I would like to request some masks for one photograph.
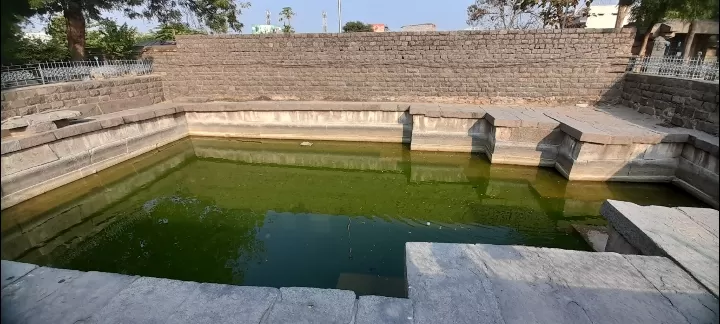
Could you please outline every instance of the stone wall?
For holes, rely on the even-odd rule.
[[[150,75],[111,79],[60,83],[6,90],[2,91],[2,120],[15,116],[22,116],[54,110],[76,110],[81,112],[83,116],[90,116],[110,113],[131,108],[136,108],[151,105],[163,101],[162,83],[160,76]]]
[[[594,101],[609,96],[619,96],[619,81],[625,68],[633,39],[634,29],[622,30],[565,29],[560,30],[420,32],[270,35],[195,35],[178,37],[176,48],[168,51],[151,51],[144,53],[144,57],[153,59],[155,70],[165,74],[164,83],[167,99],[196,96],[228,100],[315,100],[498,103],[570,103]]]
[[[622,103],[642,113],[657,116],[669,124],[682,127],[697,129],[718,136],[719,122],[718,117],[719,93],[719,87],[717,82],[681,79],[672,77],[627,73],[625,79],[622,95]]]

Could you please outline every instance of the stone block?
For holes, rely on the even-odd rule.
[[[0,265],[2,276],[2,288],[4,288],[8,285],[18,280],[33,270],[37,268],[37,266],[33,264],[24,263],[5,260],[1,260]]]
[[[152,110],[130,110],[127,114],[123,115],[123,119],[125,123],[130,123],[142,121],[150,119],[155,118],[155,112]]]
[[[180,305],[170,313],[166,323],[188,324],[203,323],[227,323],[250,324],[261,323],[263,316],[280,297],[279,290],[275,288],[261,287],[249,287],[203,283],[198,286]]]
[[[635,323],[682,322],[686,320],[675,307],[620,254],[576,251],[518,246],[475,244],[407,243],[406,248],[406,265],[410,297],[414,301],[415,323],[595,323]],[[518,300],[522,300],[522,307],[518,307]]]
[[[92,121],[88,121],[61,128],[54,131],[55,136],[57,139],[61,139],[65,138],[79,135],[95,131],[102,129],[102,124],[98,121],[94,120]]]
[[[55,141],[56,139],[54,132],[47,132],[45,133],[35,134],[23,137],[22,137],[17,140],[21,148],[21,149],[25,149],[41,145]]]
[[[719,179],[718,174],[710,170],[706,169],[691,162],[686,159],[681,157],[679,160],[678,168],[676,172],[676,177],[681,180],[684,181],[696,189],[712,198],[716,203],[720,198]]]
[[[33,270],[31,273],[8,285],[2,289],[2,311],[0,315],[3,323],[30,323],[26,320],[34,314],[35,307],[46,298],[51,298],[59,290],[64,289],[71,284],[69,283],[74,279],[82,275],[80,271],[40,267]]]
[[[351,323],[354,317],[356,300],[354,292],[334,289],[324,289],[294,287],[290,288],[280,288],[281,298],[275,303],[267,316],[265,323],[287,323],[289,322],[301,324],[346,323]]]
[[[376,296],[360,296],[355,320],[355,324],[413,324],[413,306],[411,300],[407,299],[392,298]]]
[[[670,260],[666,258],[649,256],[626,255],[625,258],[664,296],[669,300],[672,304],[685,318],[690,323],[718,323],[718,300],[700,285],[692,277]]]
[[[95,147],[90,150],[91,164],[92,164],[109,159],[126,154],[128,153],[127,140],[121,140],[119,141],[115,141],[101,146]]]
[[[47,323],[75,323],[85,321],[98,311],[119,292],[131,283],[137,277],[116,274],[89,272],[68,280],[68,284],[62,286],[53,293],[39,301],[29,310],[20,316],[22,323],[34,323],[38,324]]]
[[[717,298],[718,294],[718,274],[717,270],[720,247],[720,242],[717,236],[706,230],[704,225],[700,225],[682,211],[672,208],[656,206],[639,206],[632,203],[611,200],[607,200],[601,209],[601,215],[607,219],[610,225],[616,230],[634,247],[646,255],[664,256],[672,259],[692,275]],[[714,211],[715,216],[719,213]]]
[[[2,174],[3,176],[15,173],[57,160],[58,156],[52,151],[48,145],[42,145],[19,151],[8,154],[2,155],[1,159],[2,163]]]
[[[683,143],[657,143],[659,144],[649,145],[642,156],[643,159],[653,160],[656,159],[662,159],[677,158],[681,153],[685,144]]]
[[[202,285],[198,283],[156,278],[140,277],[122,290],[101,309],[85,322],[92,323],[102,323],[106,324],[121,323],[163,323],[180,308],[188,296],[192,294]]]
[[[1,148],[0,153],[5,154],[17,151],[21,149],[21,148],[20,144],[18,140],[11,140],[7,139],[9,140],[3,140],[1,144]]]
[[[667,158],[669,159],[639,160],[634,160],[630,162],[630,169],[628,173],[628,179],[635,181],[660,182],[672,180],[674,177],[679,164],[678,158]]]
[[[100,119],[98,120],[103,128],[110,128],[124,124],[124,118],[121,116],[115,116],[117,117],[106,118]]]
[[[687,143],[683,148],[681,152],[681,156],[690,162],[698,166],[708,170],[716,174],[720,173],[718,159],[718,157],[713,155],[706,151],[696,147],[694,145]]]

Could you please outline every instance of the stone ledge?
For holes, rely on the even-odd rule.
[[[689,209],[683,209],[655,206],[640,206],[633,203],[610,200],[606,200],[601,209],[601,215],[606,218],[611,226],[629,243],[645,255],[665,256],[675,261],[679,266],[683,268],[704,286],[717,298],[718,294],[718,235],[717,220],[719,216],[717,210],[697,208]]]

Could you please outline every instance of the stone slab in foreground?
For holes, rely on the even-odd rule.
[[[608,200],[601,207],[601,213],[608,221],[611,226],[631,245],[645,255],[665,256],[675,261],[691,275],[717,297],[719,276],[718,271],[720,249],[718,237],[718,219],[720,215],[717,210],[700,208],[673,208],[657,206],[640,206],[633,203]]]
[[[695,281],[681,269],[665,258],[515,246],[430,243],[406,243],[406,265],[410,299],[414,302],[414,323],[605,323],[718,323],[717,299]]]

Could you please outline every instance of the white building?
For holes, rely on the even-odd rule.
[[[618,7],[617,5],[591,5],[589,11],[586,23],[586,28],[614,28],[617,17]],[[623,22],[623,26],[629,23],[630,15],[628,14],[625,18]]]

